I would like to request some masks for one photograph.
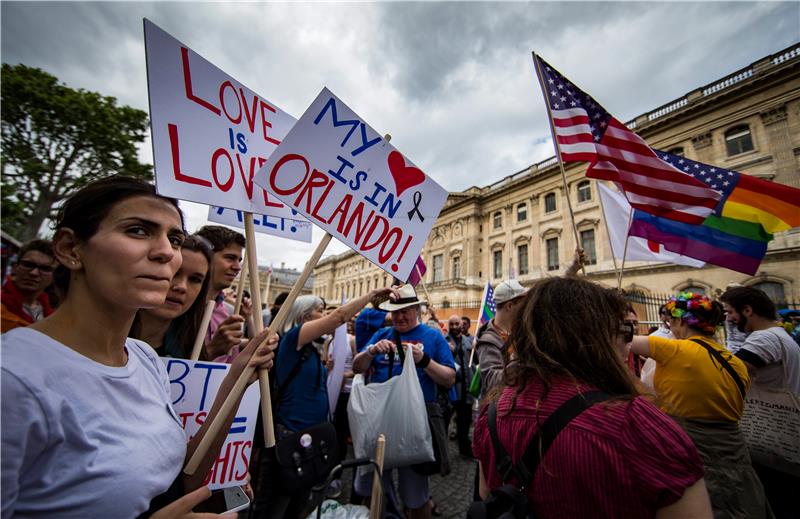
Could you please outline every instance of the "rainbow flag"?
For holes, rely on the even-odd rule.
[[[661,159],[701,181],[722,194],[722,198],[710,216],[700,226],[665,220],[637,210],[633,216],[630,235],[645,238],[661,244],[670,251],[750,275],[755,274],[766,252],[767,244],[772,238],[772,233],[800,226],[800,190],[747,175],[656,150]]]
[[[722,208],[721,216],[738,220],[760,224],[766,232],[773,233],[790,229],[794,227],[800,227],[800,189],[791,187],[744,174],[739,174],[734,189],[719,203]]]

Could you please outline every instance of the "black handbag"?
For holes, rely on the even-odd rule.
[[[276,424],[276,444],[274,454],[278,469],[277,480],[281,488],[288,493],[307,490],[325,480],[330,472],[339,462],[336,430],[331,422],[324,422],[297,432],[290,432],[280,424]],[[305,344],[301,350],[300,355],[287,377],[275,392],[276,406],[280,404],[280,397],[299,373],[303,364],[313,356],[318,367],[317,378],[320,378],[321,361],[315,348],[310,344]]]
[[[288,434],[277,442],[275,448],[275,456],[278,467],[278,480],[281,486],[287,493],[307,490],[324,481],[338,463],[337,442],[336,430],[331,423],[325,422],[297,432]]]

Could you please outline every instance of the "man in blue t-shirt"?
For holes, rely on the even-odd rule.
[[[358,315],[355,321],[354,332],[357,350],[361,351],[368,345],[371,338],[377,331],[386,326],[391,326],[391,317],[389,313],[383,310],[370,308],[364,308]]]
[[[357,374],[373,369],[369,380],[373,383],[384,382],[402,372],[402,363],[395,344],[399,341],[407,352],[412,352],[425,402],[434,404],[437,400],[437,385],[448,389],[455,383],[455,365],[450,347],[440,332],[419,323],[420,302],[412,285],[405,285],[399,288],[399,299],[385,302],[378,308],[391,312],[392,326],[378,330],[353,360],[353,371]],[[400,467],[398,471],[399,493],[403,502],[409,509],[409,518],[430,517],[429,500],[430,495],[428,476],[415,472],[412,467]],[[368,478],[359,478],[356,482],[356,492],[361,495],[369,495],[371,487],[371,472]],[[386,474],[391,479],[390,470]]]

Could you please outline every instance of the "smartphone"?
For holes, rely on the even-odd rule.
[[[244,510],[248,508],[250,504],[250,500],[242,488],[237,486],[213,491],[211,496],[205,501],[197,505],[194,510],[196,512],[204,512],[221,514],[231,512],[236,512]]]

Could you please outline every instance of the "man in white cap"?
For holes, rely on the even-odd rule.
[[[438,386],[448,389],[455,383],[455,365],[449,345],[440,332],[420,323],[420,302],[413,287],[407,284],[399,288],[399,297],[394,301],[387,301],[379,305],[380,309],[392,312],[392,325],[376,332],[365,347],[353,360],[353,372],[357,374],[372,368],[370,382],[384,382],[402,372],[402,358],[409,350],[413,356],[419,380],[428,411],[434,442],[443,447],[437,452],[446,452],[447,441],[443,416],[440,409],[437,417],[431,408],[437,406]],[[399,494],[403,502],[409,509],[409,518],[431,518],[430,495],[428,476],[415,471],[412,467],[400,467],[398,471]],[[371,471],[368,478],[357,478],[355,488],[358,495],[367,496],[371,491]]]
[[[485,395],[490,389],[501,382],[503,370],[508,360],[507,354],[509,335],[514,316],[522,297],[528,291],[517,279],[507,279],[499,284],[494,290],[494,299],[496,306],[495,316],[490,321],[480,328],[476,334],[476,342],[475,346],[480,368],[481,390],[481,396]]]

